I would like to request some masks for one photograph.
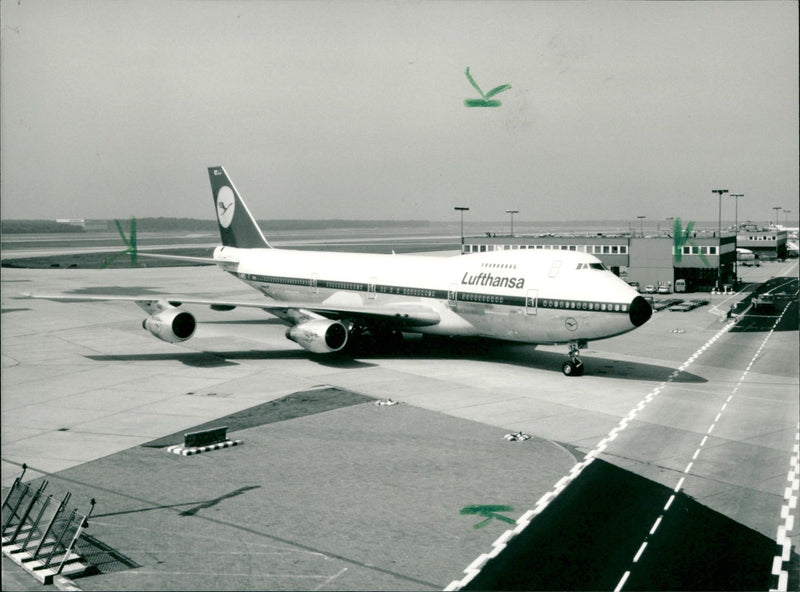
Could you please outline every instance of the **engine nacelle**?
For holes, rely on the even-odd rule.
[[[175,308],[170,308],[157,313],[145,319],[142,323],[143,328],[159,339],[171,343],[186,341],[193,335],[196,328],[196,321],[194,317],[191,313]]]
[[[315,319],[289,328],[286,332],[286,337],[295,342],[305,349],[315,353],[330,353],[340,351],[346,345],[348,338],[348,330],[341,322],[325,319]]]

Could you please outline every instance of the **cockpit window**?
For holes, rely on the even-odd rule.
[[[602,263],[578,263],[577,268],[575,268],[579,270],[583,269],[587,269],[608,270]]]

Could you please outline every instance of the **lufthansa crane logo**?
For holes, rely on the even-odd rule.
[[[217,214],[220,225],[224,228],[228,228],[231,224],[235,208],[235,200],[233,192],[231,188],[227,186],[223,186],[219,191],[217,195]]]
[[[576,319],[572,317],[568,317],[565,321],[565,325],[568,330],[570,331],[574,331],[578,328],[578,323]]]

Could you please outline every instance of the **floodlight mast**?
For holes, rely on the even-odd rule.
[[[464,211],[469,211],[470,207],[456,206],[453,210],[460,211],[461,217],[461,249],[462,255],[464,248],[464,224],[463,217]]]
[[[645,219],[647,217],[643,215],[640,215],[636,217],[640,220],[640,234],[642,238],[644,237],[643,228],[643,219]]]
[[[513,209],[508,209],[510,210],[505,210],[505,212],[510,214],[511,216],[511,234],[512,238],[514,236],[513,225],[513,218],[514,214],[519,213],[519,210]]]
[[[724,193],[729,193],[729,189],[715,189],[711,191],[718,194],[718,235],[719,245],[718,249],[719,253],[718,272],[717,277],[717,289],[721,290],[721,264],[722,244],[721,221],[721,198]]]
[[[738,234],[739,230],[738,221],[738,198],[745,195],[742,193],[729,193],[729,196],[735,198],[735,232],[734,230],[735,238],[735,244],[734,242],[735,249],[738,249]],[[735,266],[735,284],[738,285],[739,284],[738,271],[738,250],[737,253],[737,258],[734,264]],[[720,255],[721,257],[721,250]]]

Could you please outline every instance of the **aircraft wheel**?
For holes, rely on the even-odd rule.
[[[582,363],[576,363],[571,361],[563,362],[562,371],[565,376],[579,376],[583,374],[584,368]]]

